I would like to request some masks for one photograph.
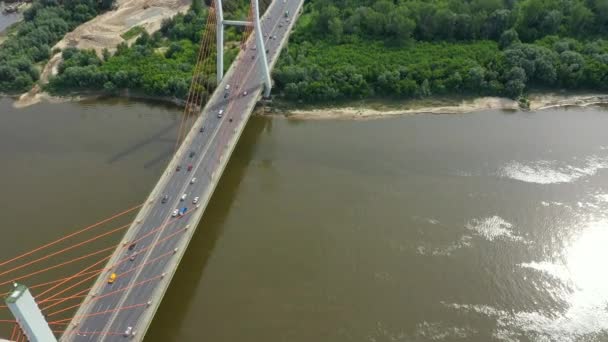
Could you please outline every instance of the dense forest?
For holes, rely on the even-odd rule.
[[[31,6],[23,13],[24,21],[17,24],[16,29],[0,47],[0,92],[26,92],[39,77],[39,69],[42,63],[46,62],[51,54],[51,47],[67,33],[80,24],[91,19],[103,11],[109,9],[112,5],[112,0],[65,0],[61,1],[55,0],[34,0]]]
[[[275,92],[292,100],[327,101],[375,96],[402,98],[449,94],[503,95],[517,98],[530,89],[583,89],[608,90],[608,40],[604,39],[608,33],[608,0],[308,0],[288,45],[274,70]],[[105,89],[110,93],[124,88],[150,95],[185,98],[192,75],[201,31],[205,24],[206,10],[194,2],[191,10],[164,22],[160,31],[150,35],[137,31],[127,33],[140,36],[131,46],[122,43],[113,55],[106,51],[99,57],[93,51],[64,50],[58,77],[52,78],[48,89],[55,92]],[[1,48],[0,59],[6,61],[0,69],[0,90],[23,90],[37,78],[37,70],[31,64],[48,58],[48,46],[74,23],[51,30],[49,22],[54,22],[44,10],[73,15],[83,11],[69,10],[52,5],[36,5],[27,16],[29,25],[18,30],[23,37],[22,48]],[[228,12],[238,18],[245,16],[246,0],[228,2]],[[29,30],[53,33],[53,39],[32,43],[41,33],[28,35]],[[231,61],[239,50],[229,43],[227,62]],[[240,34],[235,30],[229,30],[227,40],[237,40]],[[207,70],[208,84],[213,84],[214,70]],[[87,12],[80,19],[92,16],[94,12]],[[22,53],[28,58],[14,58]],[[17,40],[13,39],[9,46],[14,46]],[[40,24],[32,26],[31,19]]]
[[[129,90],[139,94],[184,99],[187,95],[197,57],[201,35],[205,26],[208,12],[207,7],[202,6],[202,2],[195,1],[188,12],[163,21],[160,30],[151,35],[142,30],[133,30],[133,34],[138,37],[130,47],[127,43],[120,44],[113,55],[105,50],[101,58],[96,55],[94,51],[85,51],[68,48],[62,51],[63,61],[60,65],[58,75],[50,80],[47,90],[56,93],[68,91],[101,90],[112,93],[122,90]],[[209,94],[215,86],[215,53],[213,52],[208,56],[213,63],[205,63],[208,69],[201,72],[201,86]],[[232,42],[240,39],[240,33],[231,27],[224,35],[228,45],[225,51],[225,65],[229,66],[239,50]],[[246,17],[248,8],[246,0],[231,1],[224,8],[225,16]],[[131,30],[122,37],[128,37],[132,34]]]
[[[321,101],[379,96],[409,97],[461,93],[493,95],[520,96],[527,87],[607,90],[608,86],[608,41],[601,39],[608,34],[608,2],[604,0],[449,0],[309,0],[291,39],[288,51],[284,52],[273,76],[279,89],[290,99]]]
[[[278,88],[287,97],[294,100],[322,101],[379,96],[405,97],[460,93],[498,95],[518,97],[529,87],[608,90],[608,41],[603,39],[608,33],[608,0],[461,0],[311,0],[306,3],[305,10],[290,41],[289,49],[284,53],[273,75]]]

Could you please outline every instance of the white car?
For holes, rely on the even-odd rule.
[[[196,182],[196,178],[192,178],[190,184],[194,184]]]
[[[228,84],[225,86],[225,90],[229,90],[230,88],[230,84]]]
[[[243,94],[243,96],[247,96],[248,92],[246,91],[244,91]]]
[[[193,200],[193,204],[197,204],[199,200],[199,197],[195,197]]]
[[[219,117],[217,118],[221,118],[223,115],[223,111],[224,113],[223,109],[220,109],[217,116]]]
[[[125,336],[123,337],[127,337],[131,336],[133,329],[130,325],[125,331],[123,335]]]
[[[175,217],[178,215],[179,211],[180,210],[176,209],[172,212],[172,215],[170,216]]]
[[[187,195],[188,194],[183,194],[180,199],[180,201],[184,201],[186,199]]]

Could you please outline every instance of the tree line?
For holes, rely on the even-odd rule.
[[[284,52],[273,75],[279,90],[291,100],[325,101],[373,96],[427,96],[431,94],[468,93],[518,97],[529,87],[544,87],[608,89],[608,42],[602,39],[608,31],[608,2],[601,0],[417,0],[376,1],[365,0],[310,0],[307,4],[286,52]]]

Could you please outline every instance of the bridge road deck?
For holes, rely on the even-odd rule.
[[[139,341],[143,339],[207,205],[257,101],[262,93],[262,81],[258,71],[255,40],[250,38],[205,107],[175,155],[170,162],[133,223],[123,238],[120,247],[116,249],[105,269],[128,257],[130,241],[138,240],[134,251],[139,252],[134,260],[123,262],[100,275],[62,336],[60,341],[124,341],[122,334],[129,326],[137,333],[132,340]],[[274,0],[261,20],[266,47],[269,51],[268,60],[271,70],[276,62],[303,5],[303,0]],[[181,218],[172,218],[171,214],[174,209],[188,206],[188,212]],[[111,272],[119,274],[130,271],[110,285],[106,280]],[[225,84],[230,84],[232,90],[228,99],[223,98]],[[200,208],[195,208],[191,201],[195,197],[199,197]],[[223,118],[217,118],[218,109],[224,109]],[[165,195],[169,196],[168,202],[163,204],[160,200]],[[187,164],[193,164],[193,171],[187,172]],[[187,199],[181,203],[180,196],[187,194]],[[289,10],[289,22],[283,14]],[[177,164],[182,166],[181,171],[176,172]],[[197,178],[196,182],[191,185],[191,178]],[[190,158],[190,151],[195,151],[194,157]],[[163,225],[162,230],[153,232]],[[204,133],[198,132],[204,126]],[[245,90],[249,95],[243,96]]]

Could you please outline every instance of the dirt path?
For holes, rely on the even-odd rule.
[[[190,6],[190,0],[116,0],[117,9],[107,12],[79,26],[67,35],[53,47],[62,49],[68,47],[76,47],[82,49],[95,49],[100,56],[104,47],[113,52],[117,45],[124,41],[121,35],[136,26],[141,26],[150,33],[157,31],[160,27],[163,19],[171,17],[180,12],[185,12]],[[35,86],[32,90],[20,96],[19,100],[14,103],[15,107],[24,107],[39,102],[44,96],[40,92],[40,86]],[[53,56],[45,66],[41,74],[39,84],[46,84],[50,76],[55,75],[57,71],[57,67],[61,61],[61,53]]]

